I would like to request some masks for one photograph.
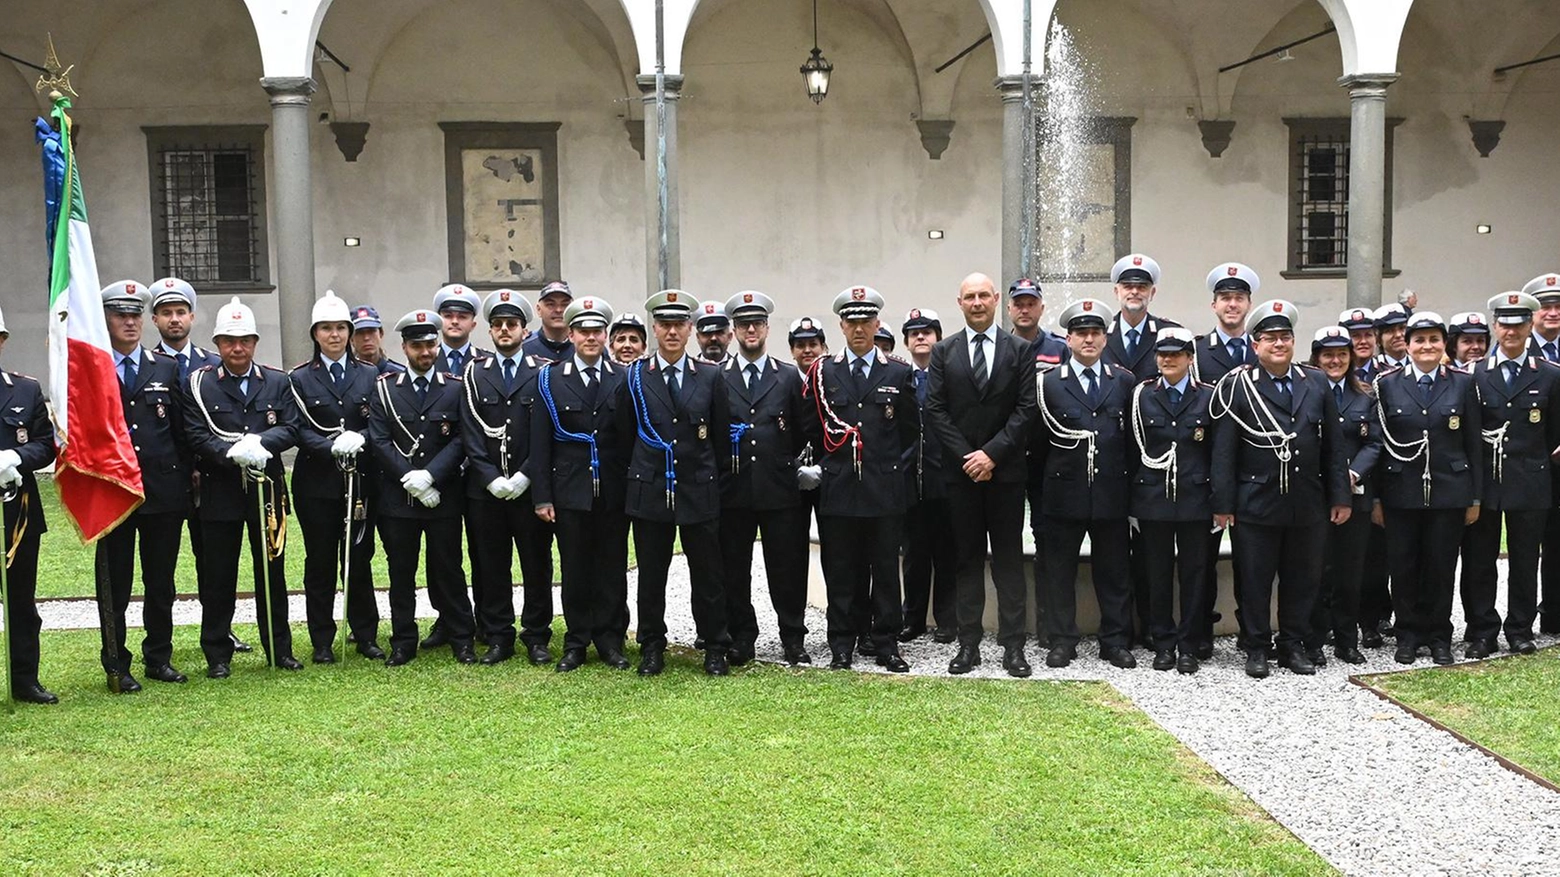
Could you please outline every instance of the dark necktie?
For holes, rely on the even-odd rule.
[[[585,369],[587,392],[587,396],[593,407],[598,399],[600,383],[597,379],[598,371],[597,366],[589,366]]]
[[[1226,345],[1227,349],[1232,362],[1237,365],[1245,363],[1246,355],[1246,343],[1244,338],[1236,337],[1231,337]]]
[[[1086,395],[1092,404],[1097,405],[1099,398],[1098,387],[1094,373],[1092,368],[1085,368],[1082,373]]]
[[[852,365],[852,373],[858,388],[865,384],[867,370],[866,365],[866,360],[862,358],[857,358]]]
[[[747,387],[750,394],[755,389],[759,381],[759,371],[756,365],[751,363],[746,366],[745,370],[747,377]]]
[[[1126,353],[1129,358],[1134,355],[1138,345],[1139,337],[1139,330],[1135,328],[1126,331]]]
[[[1167,393],[1170,403],[1174,407],[1178,407],[1182,399],[1182,391],[1174,386],[1167,388]]]
[[[1520,368],[1520,364],[1514,360],[1507,360],[1501,364],[1505,372],[1505,379],[1508,386],[1513,382]]]
[[[984,345],[988,339],[985,334],[977,334],[974,338],[975,347],[972,359],[972,365],[975,375],[977,387],[984,389],[988,379],[988,373],[987,358],[984,351]]]
[[[1430,375],[1421,375],[1418,380],[1418,384],[1422,403],[1428,405],[1434,381]]]
[[[137,372],[134,357],[127,357],[122,361],[121,370],[121,379],[123,387],[127,391],[134,387]]]
[[[503,385],[506,394],[512,391],[513,387],[515,372],[515,365],[513,359],[505,359],[503,365]]]
[[[1291,392],[1291,378],[1285,377],[1274,378],[1274,382],[1281,396],[1287,400],[1290,396]]]
[[[330,371],[334,384],[339,388],[344,380],[344,366],[340,363],[333,363],[330,366]]]
[[[189,358],[187,354],[179,352],[176,356],[181,381],[187,379],[189,371]]]
[[[428,381],[426,377],[418,376],[414,382],[414,387],[420,404],[425,401],[428,387]]]
[[[675,367],[669,367],[666,371],[666,384],[669,395],[674,404],[678,402],[680,391],[678,376],[678,369]]]
[[[1355,369],[1355,375],[1358,380],[1365,383],[1369,383],[1369,372],[1366,366],[1362,366]]]
[[[462,373],[462,369],[464,357],[460,351],[452,349],[449,353],[448,358],[451,373],[458,374]]]
[[[1344,394],[1341,384],[1335,384],[1333,387],[1333,393],[1336,405],[1340,412],[1341,412],[1344,406]]]
[[[914,385],[918,404],[924,405],[927,391],[927,371],[924,369],[916,369],[914,372]]]
[[[1552,362],[1560,361],[1560,348],[1557,348],[1556,342],[1552,341],[1544,344],[1542,348],[1546,359]]]

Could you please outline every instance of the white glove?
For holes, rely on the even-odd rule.
[[[251,434],[246,434],[231,446],[227,454],[228,458],[241,466],[253,469],[263,468],[272,456],[270,452],[264,448],[258,436]]]
[[[23,476],[17,468],[10,468],[0,469],[0,489],[5,489],[20,485],[23,481]]]
[[[417,500],[426,507],[431,509],[437,507],[441,500],[441,496],[438,490],[430,486],[424,490],[414,495]]]
[[[500,500],[512,500],[518,496],[519,492],[515,491],[509,479],[502,476],[498,476],[491,480],[486,488],[491,495]]]
[[[518,497],[522,495],[529,489],[531,482],[529,478],[522,472],[517,472],[509,478],[508,482],[513,492],[513,497]]]
[[[401,484],[408,492],[415,496],[432,488],[434,481],[433,476],[425,469],[411,471],[402,477]]]
[[[21,459],[18,453],[14,450],[7,449],[5,450],[0,450],[0,471],[11,470],[18,469],[21,463]]]
[[[347,430],[336,437],[332,444],[331,453],[338,457],[354,457],[364,448],[366,442],[361,433]]]
[[[817,465],[798,467],[797,471],[798,487],[803,490],[810,490],[818,488],[821,483],[821,466]]]

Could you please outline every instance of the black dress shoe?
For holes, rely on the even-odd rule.
[[[1396,662],[1401,664],[1410,665],[1414,663],[1417,657],[1417,649],[1410,643],[1400,641],[1395,649],[1394,658]]]
[[[782,643],[784,660],[790,665],[807,664],[812,664],[812,658],[802,643],[796,642]]]
[[[912,641],[922,636],[927,632],[927,628],[923,625],[907,625],[900,630],[897,636],[897,640],[902,643]]]
[[[706,650],[704,661],[704,672],[711,676],[728,676],[730,673],[727,655],[727,649],[717,647]]]
[[[1334,655],[1341,661],[1350,664],[1356,665],[1366,663],[1366,658],[1357,647],[1348,644],[1334,645]]]
[[[1002,666],[1011,678],[1029,678],[1032,674],[1032,668],[1027,659],[1022,645],[1005,647]]]
[[[1541,615],[1538,629],[1541,634],[1551,635],[1560,634],[1560,613],[1547,613]]]
[[[1431,644],[1430,650],[1433,663],[1440,665],[1449,665],[1455,662],[1449,643],[1438,643]]]
[[[1508,643],[1512,652],[1524,655],[1531,655],[1537,652],[1537,648],[1536,643],[1531,638],[1521,637],[1508,638]]]
[[[547,645],[542,643],[532,643],[527,646],[527,657],[531,664],[539,666],[548,664],[552,662],[551,654]],[[511,645],[509,648],[510,654],[514,653]]]
[[[1214,652],[1214,647],[1212,642],[1200,642],[1196,644],[1193,654],[1200,661],[1212,660]]]
[[[1119,669],[1134,669],[1137,665],[1135,657],[1130,649],[1118,647],[1101,647],[1100,657]]]
[[[416,650],[412,648],[397,648],[392,649],[385,661],[385,665],[389,667],[402,666],[412,661],[416,656]]]
[[[1374,648],[1379,648],[1384,646],[1385,642],[1381,634],[1373,628],[1367,628],[1362,631],[1360,639],[1360,644],[1365,647]]]
[[[514,655],[514,648],[511,643],[501,642],[496,642],[490,644],[479,659],[480,663],[487,666],[495,665],[508,660]]]
[[[853,657],[850,649],[836,649],[832,651],[832,656],[829,669],[838,670],[848,670],[852,668],[853,664]]]
[[[731,666],[743,666],[753,661],[755,657],[755,650],[753,644],[734,645],[727,653],[727,660]]]
[[[879,650],[874,639],[869,636],[859,636],[857,643],[856,652],[863,656],[874,657],[878,656]]]
[[[610,648],[603,652],[599,652],[604,663],[609,667],[616,670],[629,670],[630,664],[620,648]]]
[[[587,654],[585,648],[569,648],[564,651],[562,656],[555,668],[555,672],[562,673],[570,672],[577,669],[587,661]]]
[[[911,667],[898,652],[894,651],[890,653],[880,654],[875,658],[877,664],[892,673],[908,673]]]
[[[1479,640],[1475,640],[1468,643],[1465,649],[1464,657],[1468,660],[1478,660],[1490,657],[1491,653],[1491,649],[1486,641]]]
[[[224,662],[216,662],[208,665],[208,669],[206,675],[208,679],[225,679],[230,677],[231,673],[229,664]]]
[[[328,646],[314,648],[312,658],[312,662],[316,664],[333,664],[337,663],[337,658],[332,647]]]
[[[455,659],[458,663],[468,665],[477,663],[477,657],[475,653],[474,644],[471,642],[457,642],[451,641],[451,648]]]
[[[436,621],[425,638],[421,641],[421,648],[426,649],[438,648],[449,644],[450,640],[442,625]]]
[[[660,647],[649,647],[642,650],[640,662],[637,672],[639,676],[653,676],[661,674],[664,669],[664,649]]]
[[[955,675],[962,675],[971,672],[973,668],[981,664],[981,656],[978,645],[961,645],[958,652],[948,665],[948,673]]]
[[[187,677],[169,664],[161,664],[157,665],[149,665],[146,669],[145,674],[147,678],[168,683],[183,683],[187,681]]]
[[[382,648],[375,642],[370,641],[365,643],[359,643],[356,647],[357,653],[364,657],[375,660],[385,660],[386,654]]]
[[[940,644],[949,644],[954,643],[957,639],[957,629],[952,627],[937,627],[933,633],[933,641]]]
[[[12,698],[17,701],[31,703],[49,705],[58,703],[58,697],[46,689],[38,682],[30,682],[14,686],[12,692]]]
[[[1175,667],[1178,673],[1188,675],[1196,673],[1200,668],[1200,663],[1197,656],[1191,653],[1183,653],[1177,658]]]
[[[1266,649],[1252,649],[1247,652],[1247,658],[1245,664],[1245,672],[1249,677],[1259,679],[1268,677],[1270,672]]]
[[[276,658],[275,665],[279,668],[290,671],[297,671],[303,669],[304,665],[292,655],[283,655]]]
[[[1168,671],[1175,668],[1177,662],[1176,653],[1173,648],[1165,648],[1163,649],[1157,649],[1151,666],[1155,671]]]
[[[1278,662],[1280,666],[1288,669],[1293,673],[1299,675],[1314,675],[1317,669],[1316,665],[1312,660],[1308,650],[1300,647],[1292,647],[1281,650]]]
[[[1050,647],[1046,659],[1046,665],[1051,668],[1066,668],[1076,657],[1076,648],[1072,643]]]
[[[111,692],[123,694],[141,692],[143,687],[128,671],[121,674],[117,674],[117,678],[109,678],[108,687]]]
[[[230,631],[229,636],[233,646],[234,651],[240,653],[249,653],[253,651],[253,647],[239,638],[236,634]]]
[[[1310,648],[1306,648],[1306,654],[1316,668],[1325,667],[1328,663],[1322,647]]]

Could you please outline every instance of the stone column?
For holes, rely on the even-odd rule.
[[[313,126],[309,108],[316,84],[311,78],[262,78],[261,83],[269,95],[273,113],[269,190],[272,218],[270,238],[277,252],[277,301],[280,324],[283,363],[290,364],[307,360],[311,354],[310,316],[316,296],[312,204],[310,133]]]
[[[1024,159],[1025,126],[1031,122],[1024,117],[1022,76],[1004,76],[995,81],[1001,99],[1003,112],[1002,149],[1002,222],[1001,275],[996,282],[1000,291],[1020,275],[1022,261],[1024,200],[1033,197],[1033,193],[1025,190]],[[1037,78],[1031,78],[1031,88],[1038,86]]]
[[[664,75],[666,117],[666,148],[667,208],[665,228],[661,227],[657,143],[656,77],[641,75],[637,79],[645,106],[644,137],[646,212],[647,297],[663,288],[680,288],[680,236],[677,143],[677,108],[683,76]],[[665,241],[665,283],[661,279],[660,264],[663,232]]]
[[[1346,75],[1338,81],[1350,91],[1351,109],[1347,259],[1347,307],[1374,308],[1381,304],[1386,210],[1391,206],[1385,203],[1387,157],[1386,150],[1386,89],[1399,75],[1395,73]]]

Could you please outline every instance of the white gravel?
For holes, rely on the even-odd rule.
[[[1044,651],[1029,645],[1035,685],[1057,680],[1102,680],[1110,683],[1341,872],[1361,875],[1560,874],[1560,796],[1348,681],[1350,674],[1403,670],[1392,659],[1392,647],[1364,650],[1369,662],[1358,668],[1333,660],[1314,677],[1298,677],[1276,666],[1267,680],[1249,680],[1243,673],[1243,657],[1228,636],[1219,641],[1216,653],[1193,677],[1148,669],[1149,654],[1139,650],[1140,668],[1123,672],[1101,661],[1091,640],[1079,646],[1079,659],[1063,671],[1044,667]],[[686,562],[674,558],[668,589],[668,638],[689,646],[694,641]],[[760,559],[755,556],[754,595],[761,632],[757,646],[760,660],[779,662],[781,653]],[[923,639],[901,647],[916,676],[945,676],[956,647]],[[98,622],[92,601],[54,601],[39,606],[46,628],[91,628]],[[808,609],[809,647],[819,668],[828,663],[823,612]],[[1001,648],[989,638],[983,646],[984,663],[964,679],[1007,678],[1000,666]],[[198,624],[199,604],[191,599],[176,604],[175,624]],[[234,620],[254,621],[253,601],[241,601]],[[302,622],[303,597],[290,598],[291,619]],[[418,616],[432,616],[425,592],[419,592]],[[884,672],[859,655],[856,666],[863,672]],[[131,627],[141,623],[138,601],[128,612]],[[378,594],[382,615],[389,616],[384,592]],[[1554,645],[1555,637],[1539,637],[1540,646]],[[1461,634],[1461,605],[1453,618]],[[1423,657],[1415,668],[1432,666]]]

